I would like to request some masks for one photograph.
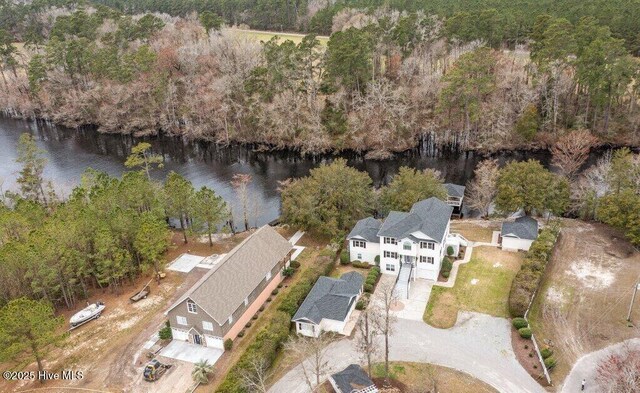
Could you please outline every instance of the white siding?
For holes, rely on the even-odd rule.
[[[206,346],[209,347],[221,349],[224,349],[224,342],[222,338],[221,337],[217,337],[206,335],[204,335]]]
[[[299,322],[295,322],[297,335],[298,334],[303,335],[309,337],[318,337],[321,331],[320,325],[316,325],[311,323]]]
[[[522,239],[511,237],[502,237],[502,245],[503,249],[508,250],[523,250],[527,251],[530,247],[533,241],[533,240]]]
[[[349,241],[350,261],[354,261],[357,260],[370,263],[371,264],[375,264],[375,257],[380,254],[380,247],[378,243],[370,242],[365,242],[367,247],[353,247],[353,240],[359,240],[357,239],[350,239]]]
[[[174,340],[188,341],[188,332],[186,331],[180,330],[175,328],[171,328],[172,332],[172,336]]]
[[[327,319],[323,319],[320,324],[322,331],[326,332],[329,331],[341,334],[343,331],[346,323],[346,319],[345,321],[338,321]]]

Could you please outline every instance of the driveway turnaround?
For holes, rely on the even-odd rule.
[[[505,319],[476,313],[460,312],[457,323],[452,329],[438,329],[419,321],[399,318],[395,324],[390,340],[390,361],[405,361],[436,364],[459,370],[487,383],[501,392],[518,393],[540,393],[545,391],[522,367],[516,359],[511,346],[509,322]],[[327,358],[330,362],[331,368],[324,377],[343,368],[352,363],[363,363],[355,346],[355,340],[343,339],[328,346]],[[271,388],[269,392],[309,393],[304,377],[302,367],[298,365],[288,373]],[[382,349],[382,337],[378,338]]]
[[[195,363],[201,360],[207,360],[211,364],[215,364],[223,353],[223,350],[219,349],[206,347],[182,341],[174,340],[160,351],[159,355],[168,358],[181,360],[186,362]]]
[[[599,392],[595,383],[595,377],[597,373],[598,364],[608,356],[622,351],[626,347],[640,349],[640,338],[632,339],[606,347],[600,350],[585,355],[578,360],[565,380],[561,392],[563,393],[576,392],[580,392],[582,379],[586,381],[584,392]]]

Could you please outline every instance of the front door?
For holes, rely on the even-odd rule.
[[[201,336],[198,334],[194,334],[194,343],[198,345],[202,345]]]
[[[404,262],[407,263],[412,263],[413,261],[413,257],[408,255],[405,255],[404,258]]]

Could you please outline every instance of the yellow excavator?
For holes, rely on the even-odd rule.
[[[149,361],[145,367],[143,374],[145,381],[153,382],[159,379],[171,366],[171,365],[161,363],[161,362],[156,359],[152,359],[154,360]]]

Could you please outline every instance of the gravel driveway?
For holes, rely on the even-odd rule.
[[[506,319],[493,317],[484,314],[461,312],[456,325],[450,329],[438,329],[430,326],[421,321],[398,319],[394,327],[394,331],[390,339],[390,361],[408,361],[437,364],[463,371],[489,384],[501,392],[518,393],[544,392],[543,388],[523,369],[516,359],[512,349],[510,338],[510,325]],[[355,340],[343,339],[330,345],[328,349],[328,356],[331,360],[331,372],[339,371],[349,364],[362,362],[355,347]],[[308,393],[310,389],[306,385],[300,365],[290,371],[269,390],[274,393]]]

